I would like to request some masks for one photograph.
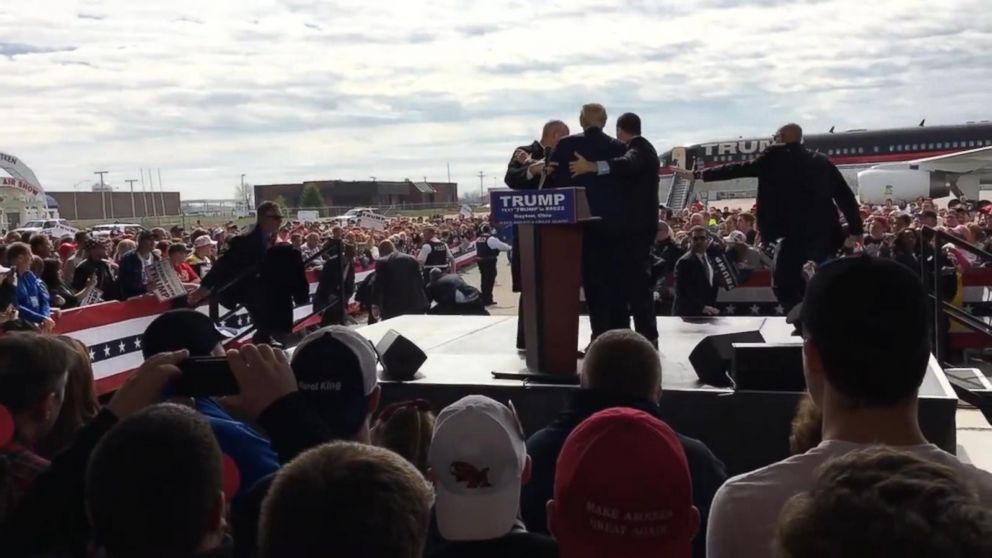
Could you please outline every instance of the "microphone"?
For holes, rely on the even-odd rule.
[[[542,161],[545,163],[542,169],[541,177],[539,182],[538,189],[543,189],[543,187],[548,175],[548,160],[550,157],[552,150],[550,146],[543,146],[543,156]]]

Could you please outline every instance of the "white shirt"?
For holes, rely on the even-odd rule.
[[[714,274],[712,266],[707,255],[705,253],[701,254],[696,254],[700,260],[706,271],[709,286],[713,286],[713,274]]]
[[[813,485],[818,467],[831,459],[871,445],[829,440],[805,453],[730,479],[718,490],[713,500],[708,523],[706,545],[708,558],[759,558],[773,555],[775,531],[780,513],[786,501],[795,494],[809,490]],[[931,444],[896,447],[920,458],[947,466],[956,471],[962,479],[972,484],[984,506],[992,505],[992,474],[961,462],[954,456]]]
[[[512,246],[509,245],[503,242],[494,236],[490,236],[486,243],[489,248],[495,250],[501,250],[507,252],[512,251]]]

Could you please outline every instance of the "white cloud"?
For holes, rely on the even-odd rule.
[[[463,188],[478,188],[478,170],[500,177],[513,146],[531,141],[544,120],[561,117],[574,126],[580,103],[599,100],[615,115],[630,109],[642,115],[646,134],[659,148],[723,137],[768,132],[784,120],[798,120],[811,130],[908,125],[926,116],[932,124],[987,118],[992,19],[982,0],[908,0],[736,1],[574,0],[536,4],[519,0],[370,2],[366,0],[327,1],[109,0],[48,2],[5,0],[0,10],[0,103],[6,115],[1,147],[27,161],[48,189],[64,189],[105,167],[118,185],[144,168],[161,167],[167,188],[179,188],[185,197],[228,197],[242,172],[255,184],[323,178],[446,178],[446,162]]]

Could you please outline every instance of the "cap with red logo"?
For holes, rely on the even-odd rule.
[[[581,423],[568,437],[557,461],[554,491],[554,508],[550,519],[552,531],[559,544],[561,557],[578,558],[607,556],[688,558],[691,554],[691,541],[698,527],[698,514],[693,507],[690,474],[683,448],[675,432],[662,421],[642,411],[626,408],[613,408],[596,413]]]
[[[516,521],[518,513],[522,477],[527,461],[526,447],[522,429],[515,413],[512,409],[488,397],[473,395],[461,399],[443,409],[437,417],[427,462],[432,470],[436,496],[435,511],[439,530],[443,538],[450,541],[488,540],[498,538],[510,532]]]

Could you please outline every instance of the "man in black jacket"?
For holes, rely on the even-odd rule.
[[[559,120],[551,120],[544,125],[541,138],[529,145],[517,147],[510,161],[503,181],[510,189],[525,190],[538,189],[544,180],[546,171],[553,170],[553,165],[545,166],[546,159],[560,139],[569,135],[569,127]],[[519,249],[519,234],[514,226],[512,236],[511,266],[512,292],[521,292]],[[517,349],[523,349],[525,343],[522,322],[522,296],[518,304]]]
[[[249,233],[230,238],[228,250],[220,257],[207,275],[202,279],[200,287],[188,295],[188,303],[192,306],[196,306],[216,289],[222,289],[219,302],[228,309],[244,304],[258,329],[253,339],[257,343],[264,343],[271,340],[272,333],[261,308],[264,295],[262,276],[262,262],[268,250],[275,242],[279,228],[284,218],[280,208],[275,202],[265,201],[257,207],[257,223]]]
[[[720,312],[714,306],[718,291],[716,271],[708,253],[710,241],[708,231],[703,226],[695,226],[690,231],[691,250],[677,261],[675,267],[675,297],[673,305],[673,315],[685,317],[715,316]]]
[[[412,256],[396,251],[392,241],[385,240],[379,244],[380,259],[376,260],[375,277],[372,287],[372,304],[378,307],[380,316],[383,320],[406,314],[424,314],[429,307],[419,263]]]
[[[587,223],[584,228],[582,260],[583,289],[588,306],[593,339],[613,327],[619,327],[617,316],[621,313],[624,304],[623,285],[616,268],[616,253],[625,239],[627,208],[618,189],[618,179],[610,174],[586,174],[572,178],[568,165],[577,152],[589,160],[608,160],[623,156],[627,149],[624,144],[602,132],[608,119],[605,108],[598,104],[583,105],[579,118],[584,132],[561,139],[551,155],[549,164],[555,165],[548,177],[546,187],[584,186],[591,214],[602,219]]]
[[[629,407],[662,418],[658,403],[661,393],[661,368],[657,353],[643,337],[628,330],[615,330],[603,334],[590,346],[585,358],[581,377],[582,389],[571,392],[562,411],[554,422],[532,435],[527,442],[527,452],[532,462],[531,481],[524,485],[521,495],[521,513],[527,528],[533,532],[546,532],[546,505],[554,490],[556,461],[567,437],[582,421],[602,410],[615,407]],[[705,531],[712,497],[726,479],[725,467],[702,442],[679,434],[692,476],[693,503],[701,515],[700,530],[693,541],[693,557],[705,557]],[[603,475],[616,474],[604,470]]]
[[[614,293],[619,296],[612,305],[610,329],[628,328],[631,314],[634,319],[635,330],[657,345],[658,335],[652,292],[651,269],[651,248],[658,229],[658,173],[660,162],[656,150],[648,140],[641,136],[641,120],[635,113],[625,113],[618,118],[616,127],[617,139],[627,145],[627,151],[621,156],[595,162],[585,159],[578,151],[569,166],[573,178],[584,174],[611,175],[616,177],[620,195],[618,201],[626,216],[618,237],[614,242],[615,271],[621,283]]]
[[[694,176],[707,182],[749,177],[758,177],[757,222],[762,238],[769,242],[781,239],[774,267],[775,294],[786,313],[802,300],[806,288],[801,268],[808,261],[819,263],[836,256],[844,241],[844,233],[837,214],[839,209],[848,223],[848,235],[860,237],[864,233],[856,198],[840,172],[828,158],[803,147],[801,126],[788,123],[776,132],[773,144],[754,160],[729,164],[695,172]],[[678,171],[684,176],[692,171]]]

